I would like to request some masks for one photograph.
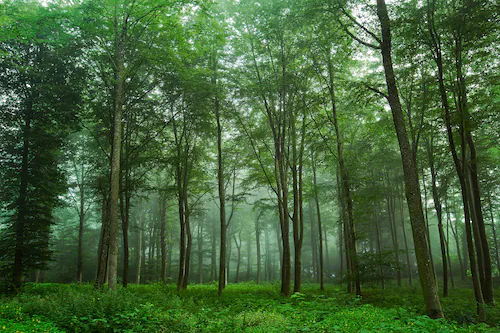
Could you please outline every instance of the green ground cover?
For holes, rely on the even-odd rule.
[[[500,332],[494,325],[500,322],[500,309],[488,308],[488,325],[476,323],[475,305],[472,301],[472,291],[467,289],[453,289],[450,296],[442,301],[447,320],[432,320],[423,315],[422,301],[419,290],[414,288],[365,289],[363,298],[356,298],[333,286],[329,286],[324,292],[320,292],[317,285],[305,285],[302,293],[293,295],[290,299],[279,297],[279,285],[257,285],[250,283],[228,285],[222,297],[216,297],[216,285],[191,285],[185,292],[177,293],[174,285],[131,285],[126,289],[120,288],[114,293],[95,291],[90,284],[27,284],[17,296],[0,298],[0,332],[215,332],[405,332]]]

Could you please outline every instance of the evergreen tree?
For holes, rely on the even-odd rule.
[[[51,255],[49,248],[50,227],[53,222],[53,210],[59,203],[59,195],[66,191],[65,175],[59,166],[63,156],[62,151],[65,137],[76,128],[83,69],[77,65],[78,49],[76,31],[70,29],[71,22],[62,10],[42,6],[36,3],[13,2],[3,7],[7,18],[2,23],[0,41],[0,88],[2,112],[0,116],[2,148],[0,152],[2,200],[1,256],[3,273],[10,275],[15,286],[19,287],[26,273],[35,269],[44,269]]]

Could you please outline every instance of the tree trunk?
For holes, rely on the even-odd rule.
[[[324,290],[324,272],[323,257],[322,224],[320,211],[319,198],[317,184],[316,169],[316,165],[314,157],[314,152],[312,152],[311,155],[312,162],[313,179],[314,195],[316,207],[317,221],[318,225],[319,245],[319,268],[320,286],[320,290]]]
[[[351,198],[349,179],[343,156],[343,139],[339,129],[334,84],[334,80],[333,65],[329,56],[328,61],[328,68],[329,90],[332,113],[333,124],[334,126],[337,144],[337,157],[339,165],[340,174],[340,178],[342,186],[342,193],[347,211],[347,220],[343,222],[348,224],[349,233],[346,234],[349,240],[349,247],[350,265],[355,285],[355,289],[356,295],[362,295],[360,281],[357,249],[356,232],[354,221],[352,197]]]
[[[216,234],[216,227],[215,223],[212,223],[212,231],[211,248],[212,252],[211,253],[211,267],[210,280],[211,282],[215,281],[217,275],[217,271],[216,264],[217,263],[216,258],[217,243]]]
[[[136,253],[137,257],[137,266],[136,283],[139,284],[141,283],[141,272],[142,260],[143,254],[142,256],[143,244],[143,229],[144,225],[143,218],[143,213],[144,212],[140,211],[139,220],[139,225],[137,245],[137,249]]]
[[[411,287],[412,283],[412,267],[411,263],[409,250],[407,238],[405,225],[404,210],[404,202],[403,193],[399,192],[399,189],[398,191],[400,199],[400,216],[402,228],[404,242],[405,248],[407,265],[409,284]]]
[[[197,239],[198,251],[198,266],[199,284],[203,284],[203,234],[203,226],[201,222],[199,222],[198,225]]]
[[[161,260],[161,282],[166,283],[166,255],[166,213],[167,205],[165,196],[160,193],[159,205],[160,213],[160,238]]]
[[[226,285],[226,269],[227,265],[226,260],[226,256],[227,248],[226,250],[227,230],[225,201],[224,174],[224,169],[222,151],[222,129],[220,115],[220,103],[218,89],[218,81],[217,70],[218,60],[215,52],[213,62],[213,71],[212,84],[215,90],[214,107],[217,125],[217,155],[218,167],[217,171],[219,203],[220,221],[220,243],[219,266],[218,296],[220,296]]]
[[[424,201],[423,205],[425,220],[426,229],[426,233],[429,251],[429,253],[431,265],[435,275],[435,266],[433,258],[432,245],[431,237],[430,236],[430,231],[428,214],[427,197],[427,187],[425,179],[424,169],[422,166],[422,186],[424,194]]]
[[[382,263],[382,255],[381,248],[382,250],[381,243],[380,230],[379,217],[378,212],[375,212],[375,225],[376,235],[377,243],[376,241],[377,250],[378,260],[380,263],[379,271],[380,273],[380,278],[381,286],[384,291],[385,288],[385,282],[384,271]]]
[[[473,203],[467,192],[467,172],[465,164],[467,155],[466,150],[465,132],[463,126],[464,108],[466,101],[464,94],[459,93],[457,105],[459,109],[459,114],[462,121],[460,133],[462,146],[462,164],[456,151],[455,142],[451,120],[451,112],[444,80],[444,70],[442,58],[441,42],[434,23],[434,1],[431,8],[430,0],[428,1],[429,31],[434,60],[438,70],[437,76],[441,100],[445,113],[445,120],[446,128],[450,149],[460,183],[464,213],[465,226],[466,230],[465,234],[467,241],[467,246],[474,289],[479,317],[484,322],[485,316],[483,292],[479,280],[478,273],[482,274],[481,270],[477,271],[472,235],[470,216],[470,209]],[[457,72],[457,86],[461,89],[465,89],[462,80],[460,59],[461,51],[460,42],[458,37],[455,46],[455,60]]]
[[[495,221],[493,214],[493,209],[492,204],[491,195],[492,194],[488,193],[489,211],[490,215],[492,232],[494,244],[495,254],[497,268],[500,272],[500,264],[499,247],[496,230]]]
[[[426,306],[426,312],[429,317],[434,318],[442,318],[443,314],[440,303],[433,271],[430,262],[430,257],[428,251],[425,229],[425,224],[418,180],[418,170],[409,141],[399,97],[392,61],[391,48],[390,22],[385,1],[383,0],[377,0],[377,12],[381,25],[382,39],[380,43],[384,70],[388,91],[388,98],[392,113],[399,144],[404,172],[405,188],[413,235],[420,281]]]
[[[309,216],[310,224],[311,248],[312,264],[312,278],[314,282],[319,282],[318,280],[319,276],[318,271],[318,256],[316,240],[316,236],[317,234],[316,229],[316,225],[314,217],[314,213],[313,204],[311,200],[309,200],[308,205]]]
[[[247,270],[246,281],[250,281],[251,276],[252,260],[251,262],[252,254],[251,242],[249,238],[247,241]]]
[[[85,217],[85,209],[84,205],[85,201],[84,182],[84,162],[81,165],[81,176],[79,186],[80,195],[79,218],[78,246],[77,265],[77,282],[82,284],[83,278],[83,237]]]
[[[235,278],[235,283],[238,283],[239,281],[240,264],[241,260],[241,229],[238,234],[238,238],[237,240],[236,235],[234,232],[233,237],[237,250],[237,262]]]
[[[185,216],[185,222],[187,241],[185,255],[185,262],[184,275],[182,283],[182,289],[186,289],[188,285],[189,281],[190,267],[191,260],[192,240],[192,234],[190,224],[190,213],[188,205],[187,180],[185,184],[186,187],[184,196]]]
[[[398,287],[401,287],[401,274],[399,256],[399,245],[397,237],[396,219],[395,214],[396,216],[395,209],[395,194],[392,190],[392,185],[390,181],[391,177],[388,171],[386,175],[387,177],[387,186],[388,192],[386,196],[387,209],[391,234],[392,239],[393,243],[394,259],[397,265],[396,274],[397,283]]]
[[[255,224],[256,240],[257,263],[256,280],[256,284],[260,284],[261,268],[261,255],[260,234],[261,233],[260,226],[260,215],[259,215],[256,220]]]
[[[111,159],[110,192],[110,200],[108,205],[109,211],[109,236],[110,240],[109,247],[108,290],[116,290],[118,263],[118,234],[120,179],[121,172],[120,168],[122,135],[122,120],[123,106],[125,102],[125,87],[126,73],[124,55],[127,30],[126,21],[119,25],[118,18],[115,14],[114,24],[115,34],[116,35],[114,60],[115,70],[115,85],[114,89],[115,93],[113,128],[112,150]],[[119,3],[115,3],[116,11]]]
[[[431,137],[431,140],[425,139],[425,144],[427,152],[430,169],[431,172],[432,190],[434,205],[438,221],[438,228],[440,243],[442,261],[443,279],[443,297],[448,297],[448,267],[446,249],[446,245],[442,221],[442,207],[441,200],[437,186],[437,171],[434,164],[433,147],[433,142]]]
[[[96,280],[94,286],[95,288],[99,289],[103,288],[106,279],[108,267],[109,247],[109,220],[108,216],[109,212],[108,206],[109,202],[108,193],[103,193],[102,205],[101,212],[101,217],[102,223],[101,227],[100,238],[98,248],[98,260],[97,267]]]

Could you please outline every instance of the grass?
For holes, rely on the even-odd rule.
[[[174,285],[151,284],[147,285],[131,285],[126,289],[120,288],[113,293],[94,290],[90,284],[27,284],[17,296],[0,298],[0,332],[200,332],[404,332],[500,332],[490,325],[500,322],[500,309],[488,309],[489,325],[476,323],[475,308],[470,289],[453,289],[451,297],[442,300],[447,320],[432,320],[423,315],[422,302],[420,292],[414,288],[365,289],[365,298],[357,298],[342,291],[336,286],[330,286],[321,293],[316,285],[304,285],[303,292],[286,299],[279,295],[279,284],[256,285],[252,283],[229,284],[221,297],[216,297],[217,285],[190,285],[188,289],[178,294]]]

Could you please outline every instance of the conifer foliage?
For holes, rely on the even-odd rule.
[[[44,268],[50,256],[49,241],[50,227],[53,222],[53,210],[59,203],[59,196],[66,191],[66,183],[63,171],[59,166],[63,156],[63,141],[70,131],[75,129],[77,123],[76,112],[79,104],[82,78],[82,71],[77,65],[77,50],[75,30],[70,31],[69,22],[63,13],[32,3],[27,4],[13,3],[4,5],[4,13],[8,13],[2,21],[0,40],[0,102],[1,132],[0,166],[2,170],[0,182],[2,189],[0,198],[3,208],[1,219],[2,223],[0,258],[2,274],[11,277],[14,285],[19,287],[26,272]]]

